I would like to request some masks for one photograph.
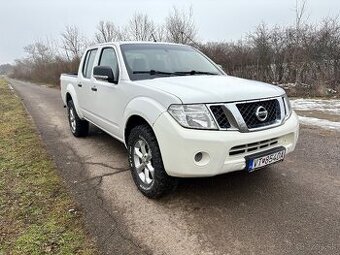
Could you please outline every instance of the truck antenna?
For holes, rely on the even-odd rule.
[[[184,37],[183,39],[184,35],[186,38],[187,39],[196,47],[199,48],[201,47],[200,44],[199,44],[195,41],[183,31],[181,31],[182,39],[182,44],[184,40],[183,41]]]
[[[157,41],[153,33],[151,33],[152,39],[153,37],[153,42],[157,42]]]

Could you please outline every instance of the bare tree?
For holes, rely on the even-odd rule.
[[[86,41],[84,37],[80,34],[79,29],[75,26],[66,26],[65,30],[66,31],[61,34],[62,38],[62,48],[63,48],[67,58],[70,61],[75,60],[73,59],[79,60],[86,46]]]
[[[275,26],[270,32],[270,37],[271,55],[271,65],[272,77],[272,81],[278,83],[282,82],[284,77],[285,56],[284,51],[287,42],[286,37],[284,31],[285,30],[278,26]]]
[[[191,7],[188,13],[183,10],[180,10],[175,7],[174,6],[172,10],[166,19],[166,24],[165,24],[167,36],[167,40],[171,42],[187,44],[195,41],[197,35],[197,31],[193,17],[193,11]]]
[[[37,42],[30,44],[24,47],[24,51],[28,54],[27,59],[36,65],[42,64],[44,63],[48,63],[52,61],[54,56],[52,51],[47,45],[40,41],[37,41]]]
[[[290,35],[291,35],[293,49],[292,54],[292,60],[291,65],[293,66],[294,70],[293,72],[295,76],[295,82],[299,84],[302,82],[302,77],[301,77],[303,70],[305,66],[305,52],[302,46],[303,44],[303,37],[305,33],[306,26],[304,26],[304,21],[306,10],[307,0],[296,0],[295,11],[296,20],[295,29],[291,29]]]
[[[166,41],[166,29],[165,25],[158,25],[154,30],[153,34],[152,35],[154,40],[158,42]]]
[[[296,0],[295,9],[295,16],[296,28],[299,29],[303,23],[304,22],[305,14],[307,6],[307,0]]]
[[[256,73],[257,79],[266,80],[270,77],[271,55],[271,49],[270,40],[271,34],[267,26],[263,23],[256,28],[256,29],[254,33],[253,33],[249,36],[250,42],[253,48],[253,50],[256,60]]]
[[[1,65],[0,66],[0,75],[5,75],[10,74],[13,67],[11,64],[3,64]]]
[[[100,43],[109,42],[122,40],[123,36],[121,32],[119,27],[116,27],[113,23],[108,21],[104,22],[105,21],[100,21],[97,27],[97,31],[95,35],[95,39],[97,43]]]
[[[136,12],[130,20],[127,28],[127,32],[130,40],[142,41],[146,41],[153,40],[153,36],[152,36],[155,32],[155,27],[154,23],[149,17],[147,14],[137,13]]]
[[[322,79],[323,81],[328,80],[332,80],[333,87],[340,84],[340,29],[339,16],[334,18],[328,18],[322,21],[322,25],[319,30],[314,37],[316,37],[313,47],[314,51],[313,52],[313,61],[318,64],[318,69],[316,73],[320,73],[320,77],[317,77],[318,80]]]

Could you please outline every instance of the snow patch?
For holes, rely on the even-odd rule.
[[[320,111],[331,114],[340,115],[340,100],[333,100],[313,99],[293,99],[291,100],[290,101],[292,106],[294,110],[303,111]]]
[[[321,119],[312,117],[298,116],[301,124],[308,125],[317,126],[326,129],[332,130],[336,130],[340,131],[340,122],[335,122],[324,119]]]

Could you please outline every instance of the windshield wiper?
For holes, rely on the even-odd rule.
[[[176,72],[173,74],[186,75],[218,75],[218,73],[208,72],[206,72],[193,70],[191,71]]]
[[[152,70],[148,71],[133,71],[133,74],[146,74],[155,75],[159,74],[164,75],[174,75],[175,73],[170,72],[166,72],[155,70]]]
[[[185,71],[171,72],[167,72],[155,70],[150,70],[148,71],[133,71],[133,74],[142,74],[159,75],[218,75],[218,73],[208,72],[198,71],[194,70],[190,71]]]

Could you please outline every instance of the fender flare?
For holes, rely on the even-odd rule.
[[[125,142],[125,131],[127,124],[129,120],[132,116],[137,116],[141,117],[152,127],[160,115],[166,111],[167,109],[157,101],[147,97],[138,97],[133,99],[129,102],[125,108],[124,114],[123,115],[123,119],[122,124],[123,122],[122,136]]]
[[[66,103],[67,95],[68,94],[70,94],[71,97],[75,107],[75,109],[78,115],[82,120],[84,117],[80,109],[77,95],[73,84],[68,84],[66,88],[65,98],[64,99]]]

